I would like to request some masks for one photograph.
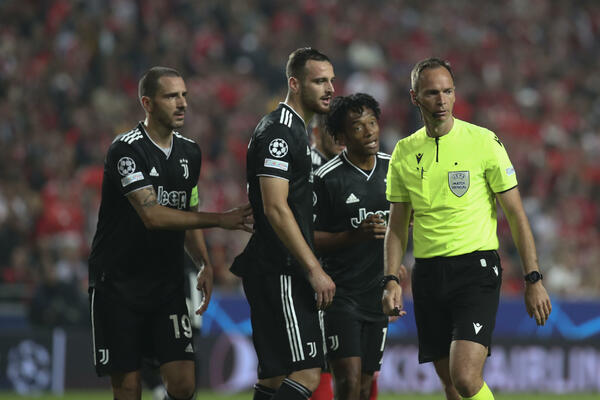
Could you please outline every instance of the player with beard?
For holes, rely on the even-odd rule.
[[[179,72],[171,68],[153,67],[139,81],[139,97],[147,117],[130,132],[117,136],[109,148],[105,161],[98,223],[89,260],[90,300],[94,362],[98,375],[110,375],[114,398],[121,400],[141,399],[141,363],[144,356],[158,360],[167,392],[166,399],[192,399],[195,389],[194,353],[191,324],[184,294],[184,249],[199,266],[207,257],[201,228],[218,227],[251,231],[251,210],[249,204],[222,214],[198,212],[198,181],[200,172],[201,154],[197,144],[174,130],[183,126],[187,107],[185,83]],[[205,304],[195,312],[200,315],[206,310],[211,296],[213,275],[212,268],[206,267],[198,272],[196,288],[205,296]]]
[[[331,276],[336,285],[336,296],[332,304],[325,313],[325,329],[327,342],[328,360],[334,376],[336,398],[346,400],[369,400],[374,373],[380,369],[387,330],[388,318],[383,312],[381,303],[383,270],[383,242],[389,205],[385,197],[385,180],[390,156],[379,152],[379,104],[370,95],[359,93],[349,96],[335,98],[327,118],[327,129],[337,142],[346,146],[346,150],[318,169],[315,175],[315,245],[322,258],[325,271]]]
[[[290,55],[286,67],[288,90],[286,100],[260,121],[251,138],[247,155],[247,175],[249,199],[254,208],[255,230],[245,249],[234,261],[231,271],[241,277],[245,293],[250,306],[254,345],[258,358],[258,381],[255,386],[254,399],[308,399],[319,383],[324,357],[322,322],[319,311],[330,304],[335,293],[335,285],[322,268],[313,251],[313,179],[307,126],[313,115],[328,112],[334,90],[333,83],[334,77],[333,66],[325,55],[312,48],[299,48]]]

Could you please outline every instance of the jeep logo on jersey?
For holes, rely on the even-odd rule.
[[[132,159],[128,157],[123,157],[121,158],[120,158],[117,164],[117,168],[120,175],[125,176],[129,175],[135,171],[136,169],[136,165],[133,159]]]
[[[469,188],[470,184],[470,176],[469,171],[449,171],[448,174],[448,181],[449,187],[453,194],[459,197],[461,197],[466,193]]]
[[[366,208],[360,208],[359,210],[359,214],[358,218],[354,217],[355,218],[351,218],[351,224],[354,228],[358,228],[361,222],[367,218],[372,215],[377,215],[384,220],[387,225],[388,214],[389,216],[389,210],[385,210],[385,211],[380,210],[372,212],[371,211],[367,212]]]
[[[170,192],[164,190],[162,186],[159,186],[158,189],[157,200],[159,204],[164,206],[168,206],[179,209],[185,209],[186,205],[187,196],[185,191],[174,191]]]
[[[272,140],[269,145],[269,151],[272,156],[277,158],[281,158],[285,156],[288,152],[288,146],[285,140],[277,138],[277,139]]]
[[[183,169],[183,176],[186,180],[189,176],[188,161],[187,159],[180,159],[179,162]]]

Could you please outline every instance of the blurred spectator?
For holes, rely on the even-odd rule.
[[[600,249],[600,105],[600,3],[596,1],[559,2],[550,0],[495,2],[442,1],[416,2],[305,0],[294,2],[274,0],[189,1],[129,0],[86,1],[72,0],[0,1],[0,278],[4,282],[35,282],[42,258],[49,258],[59,278],[85,288],[87,251],[95,228],[104,154],[115,134],[128,130],[132,114],[140,117],[136,81],[150,65],[167,65],[177,68],[187,77],[189,106],[193,109],[183,134],[199,142],[203,153],[200,193],[206,210],[222,210],[246,200],[244,166],[247,141],[259,117],[277,105],[273,102],[285,94],[284,73],[279,62],[294,48],[311,45],[330,55],[337,71],[337,95],[361,90],[373,95],[383,105],[382,150],[390,152],[398,139],[420,126],[419,116],[408,100],[409,66],[430,55],[449,59],[458,73],[456,116],[493,129],[506,144],[519,176],[520,188],[539,247],[539,256],[554,294],[573,296],[600,296],[600,273],[596,272]],[[237,288],[239,284],[227,269],[248,235],[206,230],[206,239],[212,253],[216,283],[223,288]],[[518,258],[505,221],[499,221],[499,231],[505,271],[505,291],[516,294],[522,289]],[[367,14],[371,23],[362,23]]]

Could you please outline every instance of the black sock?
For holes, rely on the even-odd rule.
[[[275,390],[271,388],[257,383],[257,384],[254,385],[254,395],[253,400],[271,400],[274,394],[275,394]]]
[[[275,394],[272,400],[306,400],[310,398],[312,394],[311,391],[301,384],[289,378],[285,378],[280,387]]]

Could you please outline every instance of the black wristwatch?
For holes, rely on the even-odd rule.
[[[524,276],[524,280],[529,283],[535,283],[538,281],[543,279],[543,275],[538,271],[533,271]]]
[[[381,280],[380,284],[382,288],[386,288],[385,287],[389,281],[393,280],[397,282],[400,286],[400,281],[398,277],[398,276],[391,274],[389,275],[385,275]]]

